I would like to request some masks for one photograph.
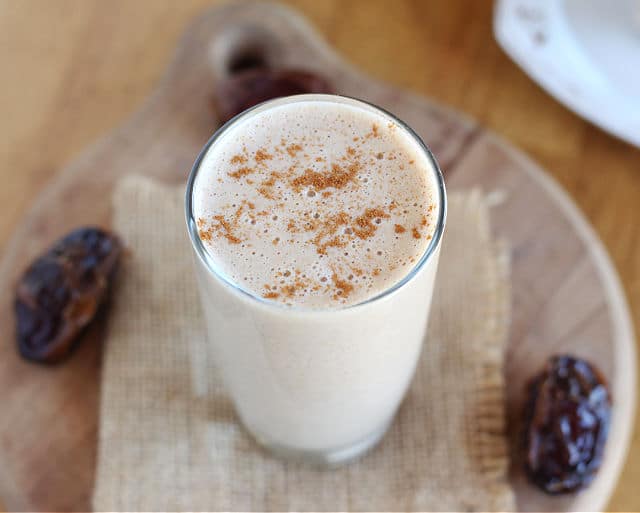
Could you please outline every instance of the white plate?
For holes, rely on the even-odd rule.
[[[640,0],[496,0],[494,15],[494,32],[497,40],[507,54],[534,80],[559,101],[578,114],[623,140],[640,147]]]

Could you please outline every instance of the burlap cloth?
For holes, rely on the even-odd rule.
[[[328,472],[283,462],[266,455],[237,423],[230,403],[216,373],[191,373],[190,358],[210,362],[192,267],[192,258],[183,215],[183,187],[171,188],[131,176],[118,185],[114,198],[114,225],[132,251],[123,267],[114,301],[103,371],[97,473],[93,501],[95,511],[205,510],[388,510],[489,511],[514,509],[514,497],[506,479],[508,460],[505,436],[502,369],[509,313],[508,262],[503,246],[491,240],[486,200],[478,191],[450,194],[450,205],[428,335],[415,379],[392,427],[379,446],[360,461]]]

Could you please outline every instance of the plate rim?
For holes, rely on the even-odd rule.
[[[619,112],[615,119],[602,114],[606,109],[597,109],[590,107],[590,103],[569,90],[559,86],[554,82],[548,79],[544,64],[521,44],[517,43],[514,35],[513,26],[506,13],[510,9],[523,5],[522,0],[496,0],[494,5],[493,22],[493,31],[496,42],[512,61],[533,81],[557,101],[577,115],[610,134],[636,147],[640,147],[640,124],[637,133],[633,129],[633,118],[627,111]],[[611,94],[599,94],[595,96],[601,101],[598,105],[610,103]],[[640,111],[640,103],[631,112]],[[548,1],[537,5],[552,5]],[[567,60],[556,61],[567,64]]]

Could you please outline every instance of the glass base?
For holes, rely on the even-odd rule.
[[[362,456],[376,445],[383,437],[387,431],[393,419],[364,439],[353,444],[335,449],[327,450],[308,450],[290,447],[275,443],[264,437],[252,431],[250,431],[258,443],[266,450],[274,456],[281,459],[305,464],[321,469],[330,469],[338,467],[353,461]]]

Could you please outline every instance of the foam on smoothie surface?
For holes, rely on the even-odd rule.
[[[393,286],[410,272],[424,253],[434,233],[439,206],[432,164],[415,140],[396,122],[376,112],[350,105],[326,101],[312,100],[281,105],[249,116],[223,133],[203,159],[194,188],[194,213],[200,236],[218,271],[250,294],[285,304],[315,308],[340,308],[362,302]]]

